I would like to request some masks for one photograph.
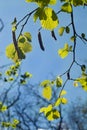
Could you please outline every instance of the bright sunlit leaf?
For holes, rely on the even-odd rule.
[[[60,114],[58,110],[55,109],[51,112],[53,112],[53,118],[56,119],[60,118]]]
[[[67,99],[63,97],[61,100],[62,105],[63,104],[67,104],[68,102],[68,100]]]
[[[40,86],[43,86],[44,87],[50,84],[52,82],[49,80],[43,80],[45,81],[41,82]]]
[[[59,106],[61,103],[61,98],[58,98],[55,103],[54,106]]]
[[[42,113],[42,111],[45,115],[50,111],[51,111],[53,107],[52,108],[52,104],[48,105],[47,107],[43,107],[39,109],[41,110],[38,112]]]
[[[61,10],[64,12],[71,13],[72,11],[72,7],[69,2],[64,3],[61,7]]]
[[[44,9],[44,12],[41,20],[40,21],[43,28],[50,30],[52,30],[57,27],[59,23],[58,18],[55,12],[53,12],[55,11],[51,9],[53,8],[48,8],[48,7]]]
[[[65,28],[66,27],[60,27],[58,31],[59,35],[62,36],[64,32]]]
[[[62,58],[64,58],[68,56],[69,50],[69,45],[67,43],[63,46],[65,47],[58,50],[59,57],[60,56]]]
[[[61,91],[60,96],[66,95],[68,93],[64,90],[62,90],[62,93]]]
[[[52,111],[48,112],[46,116],[49,121],[53,121],[54,120],[60,118],[60,114],[58,110],[54,109]]]
[[[48,100],[50,100],[52,96],[52,88],[49,86],[45,86],[47,87],[44,87],[42,92],[42,96]]]
[[[81,77],[76,79],[77,82],[81,84],[82,88],[86,91],[87,91],[87,75],[86,77],[85,75]]]
[[[40,113],[44,113],[45,117],[46,115],[47,120],[51,121],[59,118],[60,116],[60,114],[58,110],[54,109],[53,108],[51,104],[46,107],[44,107],[40,108]]]
[[[21,51],[22,49],[24,53],[31,52],[32,50],[32,45],[28,42],[20,43],[19,41],[18,45],[21,49]]]

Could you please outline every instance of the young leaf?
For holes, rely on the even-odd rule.
[[[81,70],[85,72],[86,71],[86,67],[87,66],[83,65],[81,66]]]
[[[3,112],[7,110],[7,106],[4,105],[2,106],[0,111]]]
[[[34,14],[33,17],[34,22],[38,21],[37,20],[40,16],[42,12],[42,10],[39,6],[38,8]]]
[[[43,16],[41,13],[42,19],[40,19],[41,24],[43,28],[50,30],[55,30],[53,29],[57,27],[59,23],[58,18],[55,12],[53,12],[55,11],[51,9],[53,8],[46,7],[44,10]]]
[[[57,0],[50,0],[49,3],[51,5],[52,5],[56,4]]]
[[[65,29],[66,33],[69,33],[70,31],[70,29],[67,25]]]
[[[83,32],[81,35],[83,39],[85,38],[85,34]]]
[[[87,75],[82,75],[82,77],[76,79],[77,82],[81,84],[82,88],[86,91],[87,91]]]
[[[61,103],[61,98],[58,98],[55,103],[54,106],[59,106]]]
[[[58,110],[55,109],[51,112],[53,112],[53,118],[56,119],[60,118],[60,114]]]
[[[72,3],[75,7],[76,6],[84,5],[84,0],[71,0],[71,5]]]
[[[74,81],[73,85],[75,86],[73,87],[78,87],[78,82],[76,81]]]
[[[52,91],[51,86],[47,86],[45,87],[44,87],[42,92],[42,96],[48,100],[50,100],[52,96]]]
[[[45,116],[49,111],[51,111],[53,107],[52,108],[52,104],[50,104],[46,107],[44,107],[40,108],[40,112],[39,110],[40,113],[44,112]]]
[[[10,122],[1,122],[1,125],[4,127],[8,128],[11,124]]]
[[[23,43],[27,41],[26,37],[24,35],[20,35],[19,39],[18,40],[19,43]]]
[[[18,125],[20,121],[16,119],[13,119],[13,123],[17,125],[17,123]]]
[[[35,2],[35,0],[24,0],[27,2]]]
[[[60,96],[66,95],[67,92],[65,90],[62,90],[61,94],[60,92]]]
[[[28,42],[31,42],[32,41],[32,37],[30,33],[29,32],[25,32],[23,35],[26,37]]]
[[[43,112],[47,119],[47,120],[52,121],[56,119],[60,118],[60,114],[58,110],[54,109],[53,108],[51,103],[50,105],[47,106],[49,107],[44,107],[40,108],[40,113],[42,113]]]
[[[73,36],[69,39],[73,42],[74,42],[76,38],[76,36]]]
[[[56,80],[56,85],[57,87],[61,87],[63,83],[63,81],[61,77],[57,77]]]
[[[62,58],[64,58],[68,56],[69,50],[69,45],[67,43],[63,46],[65,47],[58,50],[59,57],[60,56]]]
[[[61,7],[61,10],[64,12],[71,13],[72,11],[72,7],[69,2],[64,3]]]
[[[23,43],[19,42],[18,44],[18,48],[19,46],[24,53],[31,52],[32,50],[32,46],[29,42],[25,42]]]
[[[40,86],[43,86],[44,87],[50,84],[51,83],[50,80],[43,80],[45,81],[41,82]]]
[[[63,27],[59,28],[58,32],[60,36],[62,36],[64,32],[65,28],[66,27]]]
[[[61,100],[62,105],[63,104],[67,104],[68,100],[67,99],[63,97]]]

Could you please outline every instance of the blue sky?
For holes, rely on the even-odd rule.
[[[71,58],[71,54],[65,59],[63,60],[58,56],[57,51],[60,47],[63,47],[64,43],[68,42],[68,43],[72,44],[69,40],[69,35],[65,34],[63,35],[65,36],[61,37],[58,34],[58,29],[59,27],[64,26],[66,26],[69,21],[69,15],[65,14],[65,16],[62,15],[64,14],[59,14],[60,23],[58,28],[56,29],[55,28],[56,35],[58,40],[56,41],[52,38],[50,33],[49,31],[41,30],[43,40],[45,48],[45,52],[42,52],[40,48],[38,43],[37,34],[38,30],[40,27],[39,21],[36,23],[32,22],[32,16],[30,19],[28,23],[24,29],[24,31],[29,31],[32,35],[32,39],[33,51],[29,54],[27,54],[26,60],[23,61],[23,64],[22,71],[28,71],[33,74],[32,83],[38,83],[43,80],[47,79],[51,79],[64,72],[67,68],[70,62]],[[16,17],[18,21],[31,11],[36,8],[36,5],[34,4],[29,4],[27,3],[23,0],[16,0],[18,1],[12,0],[7,0],[9,1],[4,0],[0,0],[0,18],[3,20],[4,24],[4,28],[2,32],[0,34],[0,45],[1,43],[0,52],[0,57],[1,63],[0,61],[0,66],[4,64],[10,63],[11,61],[6,58],[5,53],[5,49],[8,44],[12,42],[11,25],[12,20],[13,22],[14,17]],[[87,23],[87,8],[79,7],[78,7],[74,9],[75,19],[74,18],[77,31],[81,34],[81,32],[85,32],[87,37],[87,27],[86,29]],[[78,42],[78,47],[77,56],[78,62],[82,63],[83,62],[84,64],[84,60],[87,60],[87,55],[86,57],[87,51],[87,45],[84,45],[79,39]],[[79,94],[80,95],[86,95],[86,92],[83,93],[83,90],[78,88],[73,89],[73,85],[69,84],[68,83],[68,87],[66,86],[67,91],[68,89],[68,94],[71,100],[71,97],[73,101],[73,96],[70,91],[74,92],[73,93],[74,95],[75,89]],[[79,77],[80,73],[79,70],[75,67],[73,70],[73,75],[78,75]],[[57,3],[55,10],[57,11],[58,5]]]

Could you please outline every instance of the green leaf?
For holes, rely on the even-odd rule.
[[[60,118],[60,114],[58,110],[55,109],[51,112],[53,112],[53,118],[56,119]]]
[[[0,76],[1,78],[2,74],[0,71]]]
[[[63,83],[63,82],[62,78],[58,76],[56,79],[56,87],[61,87]]]
[[[35,0],[24,0],[27,2],[35,2]]]
[[[20,121],[16,119],[13,119],[13,123],[17,125],[17,123],[18,125]]]
[[[60,114],[58,110],[54,109],[53,108],[52,104],[51,104],[46,107],[44,107],[40,108],[40,113],[42,113],[43,112],[47,119],[47,120],[52,121],[56,119],[60,118]]]
[[[41,13],[41,8],[38,8],[34,14],[33,17],[34,22],[36,22],[36,21],[39,17]]]
[[[65,28],[66,27],[60,27],[58,31],[59,35],[62,36],[64,32]]]
[[[73,4],[75,6],[79,6],[84,5],[85,1],[83,0],[71,0],[71,4]]]
[[[21,48],[19,47],[18,46],[19,54],[19,58],[17,52],[16,52],[14,57],[13,60],[17,62],[19,60],[25,59],[25,55]]]
[[[64,90],[62,90],[62,93],[61,91],[60,96],[66,95],[68,93]]]
[[[32,41],[32,37],[30,33],[28,32],[24,32],[24,34],[23,34],[26,38],[28,42],[31,42]]]
[[[14,129],[16,129],[17,125],[16,127],[16,124],[12,123],[11,124],[10,126]]]
[[[33,75],[28,72],[25,72],[24,76],[26,77],[24,78],[31,78],[32,76]]]
[[[65,29],[66,33],[70,33],[70,29],[67,25]]]
[[[87,66],[83,65],[81,66],[81,70],[85,72],[86,71],[86,67]]]
[[[15,48],[13,43],[9,44],[6,48],[6,56],[9,58],[14,58],[15,54],[16,53]]]
[[[70,46],[69,47],[69,52],[70,52],[74,51],[71,49],[74,47]]]
[[[63,46],[65,47],[58,50],[59,57],[60,56],[62,58],[64,58],[68,56],[69,50],[69,45],[67,43]]]
[[[15,78],[11,77],[7,80],[9,81],[13,81],[14,79]]]
[[[78,82],[76,81],[74,81],[73,85],[75,86],[73,87],[78,87]]]
[[[45,99],[50,100],[52,96],[52,91],[51,86],[47,86],[43,88],[42,95]]]
[[[82,88],[86,91],[87,91],[87,76],[83,75],[82,77],[76,79],[77,82],[81,84]]]
[[[25,85],[26,84],[26,80],[22,79],[20,79],[20,84]]]
[[[51,84],[51,81],[49,80],[43,80],[45,81],[41,82],[40,86],[43,86],[44,87]]]
[[[62,105],[63,104],[67,104],[68,102],[68,100],[67,99],[63,97],[61,100]]]
[[[39,7],[44,7],[48,5],[48,4],[52,5],[56,4],[57,0],[24,0],[27,2],[36,2],[37,3]]]
[[[76,38],[76,36],[73,36],[69,39],[73,42],[74,42]]]
[[[7,128],[11,125],[10,122],[1,122],[1,124],[3,127],[7,127]]]
[[[23,51],[22,51],[20,47],[18,47],[19,54],[19,58],[17,52],[18,51],[16,51],[13,43],[9,44],[6,48],[6,56],[11,59],[15,62],[18,62],[20,60],[25,59],[25,55]]]
[[[54,104],[55,107],[59,106],[61,103],[61,98],[58,98]]]
[[[31,52],[32,50],[32,45],[28,42],[20,43],[19,41],[18,45],[24,53]]]
[[[7,110],[7,106],[3,105],[2,106],[0,111],[3,112]]]
[[[16,26],[17,20],[15,17],[14,20],[12,23],[12,31],[15,32],[17,28]]]
[[[54,10],[51,9],[53,8],[46,7],[44,10],[44,12],[42,16],[42,19],[40,21],[43,28],[50,30],[55,30],[53,29],[57,27],[59,23],[56,13],[55,14]]]
[[[45,116],[49,111],[51,111],[53,107],[52,108],[52,104],[50,104],[46,107],[44,107],[40,108],[40,112],[39,110],[40,113],[44,112]]]
[[[23,43],[27,41],[26,37],[22,35],[21,34],[18,40],[18,42]]]
[[[72,7],[69,2],[64,3],[61,7],[61,10],[64,12],[71,13],[72,11]]]
[[[81,35],[83,39],[85,38],[85,34],[83,32]]]
[[[49,3],[51,5],[53,5],[57,3],[57,0],[50,0]]]

